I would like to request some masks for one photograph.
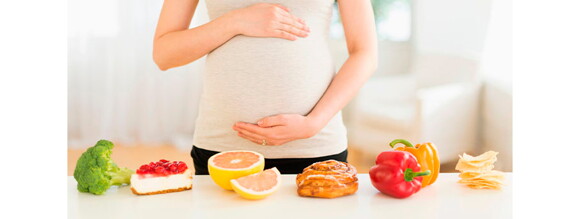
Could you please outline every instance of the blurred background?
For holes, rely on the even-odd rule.
[[[349,160],[363,173],[368,171],[378,153],[389,149],[388,142],[397,138],[409,139],[412,143],[432,142],[437,145],[442,163],[442,172],[453,172],[459,155],[465,152],[476,156],[490,149],[499,152],[495,170],[512,171],[512,84],[511,61],[511,0],[372,0],[379,41],[379,67],[367,84],[343,111],[344,120],[349,134]],[[158,69],[152,59],[152,45],[154,32],[163,0],[104,0],[98,1],[68,0],[68,175],[72,175],[76,161],[82,152],[100,139],[111,139],[116,145],[112,158],[121,166],[136,168],[141,164],[160,159],[183,160],[191,166],[190,152],[202,83],[201,74],[205,62],[203,58],[188,65],[163,72]],[[335,7],[330,33],[331,47],[337,68],[341,66],[348,55],[338,12]],[[208,22],[204,0],[201,0],[192,22],[192,27]]]

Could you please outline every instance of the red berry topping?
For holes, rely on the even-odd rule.
[[[178,168],[178,166],[174,164],[170,164],[172,165],[169,165],[169,170],[172,172],[176,172]]]
[[[186,170],[187,169],[187,165],[185,163],[181,162],[180,164],[179,162],[178,169],[177,167],[178,172],[182,172]]]
[[[162,159],[157,162],[151,162],[148,164],[141,165],[139,169],[137,169],[136,173],[141,175],[152,174],[150,175],[161,176],[167,176],[172,174],[176,174],[183,173],[186,169],[187,171],[187,166],[184,162],[180,161],[173,161],[173,162],[163,159]]]

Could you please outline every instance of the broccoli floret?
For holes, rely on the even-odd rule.
[[[101,140],[96,143],[96,145],[87,149],[78,160],[76,166],[74,173],[74,177],[78,183],[77,186],[78,191],[82,192],[86,192],[98,195],[105,193],[112,185],[117,185],[130,184],[130,178],[134,171],[127,168],[119,168],[113,161],[110,156],[114,147],[113,143],[107,140]]]

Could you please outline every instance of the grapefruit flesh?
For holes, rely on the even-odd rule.
[[[234,191],[244,198],[253,200],[262,199],[272,194],[277,191],[281,184],[281,175],[279,171],[275,167],[270,169],[257,173],[231,180],[231,184]]]
[[[232,190],[230,180],[235,179],[252,174],[260,172],[264,169],[264,158],[261,154],[251,151],[226,151],[213,155],[208,161],[208,168],[210,176],[217,185],[227,190]]]
[[[242,151],[238,151],[236,152],[228,152],[214,157],[213,161],[213,165],[225,169],[241,169],[250,167],[256,163],[260,162],[260,156],[254,152]]]

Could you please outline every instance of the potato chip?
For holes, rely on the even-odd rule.
[[[473,179],[485,178],[490,179],[490,178],[501,179],[503,180],[504,179],[503,172],[494,170],[486,172],[477,172],[465,171],[460,173],[459,176],[460,178],[464,179],[468,178]]]
[[[461,171],[467,171],[478,172],[491,171],[494,167],[494,165],[490,164],[479,166],[475,166],[473,165],[460,160],[456,166],[456,168],[454,169]]]
[[[459,155],[460,158],[457,165],[456,166],[456,170],[463,171],[467,170],[482,171],[489,170],[493,169],[493,163],[497,162],[497,158],[496,156],[498,153],[494,151],[489,151],[485,153],[476,157],[474,157],[464,153],[463,156]]]
[[[489,151],[475,157],[464,153],[463,156],[459,155],[460,158],[456,166],[456,170],[460,171],[459,177],[461,178],[458,182],[467,186],[474,189],[500,189],[503,184],[504,177],[503,172],[499,171],[493,170],[494,166],[493,164],[497,161],[497,157],[498,152],[493,151]]]
[[[497,189],[495,190],[501,189],[501,186],[495,185],[481,185],[469,184],[471,185],[466,185],[469,187],[475,189]]]
[[[463,160],[471,163],[480,162],[485,162],[491,160],[493,160],[494,163],[497,159],[496,155],[499,153],[494,151],[489,151],[476,157],[474,157],[464,153],[463,157],[462,158]]]
[[[503,184],[502,180],[500,179],[496,179],[492,178],[488,179],[481,178],[479,179],[463,179],[459,180],[460,183],[465,184]]]
[[[501,189],[502,185],[500,184],[466,184],[469,188],[478,189],[497,189],[497,190]]]

